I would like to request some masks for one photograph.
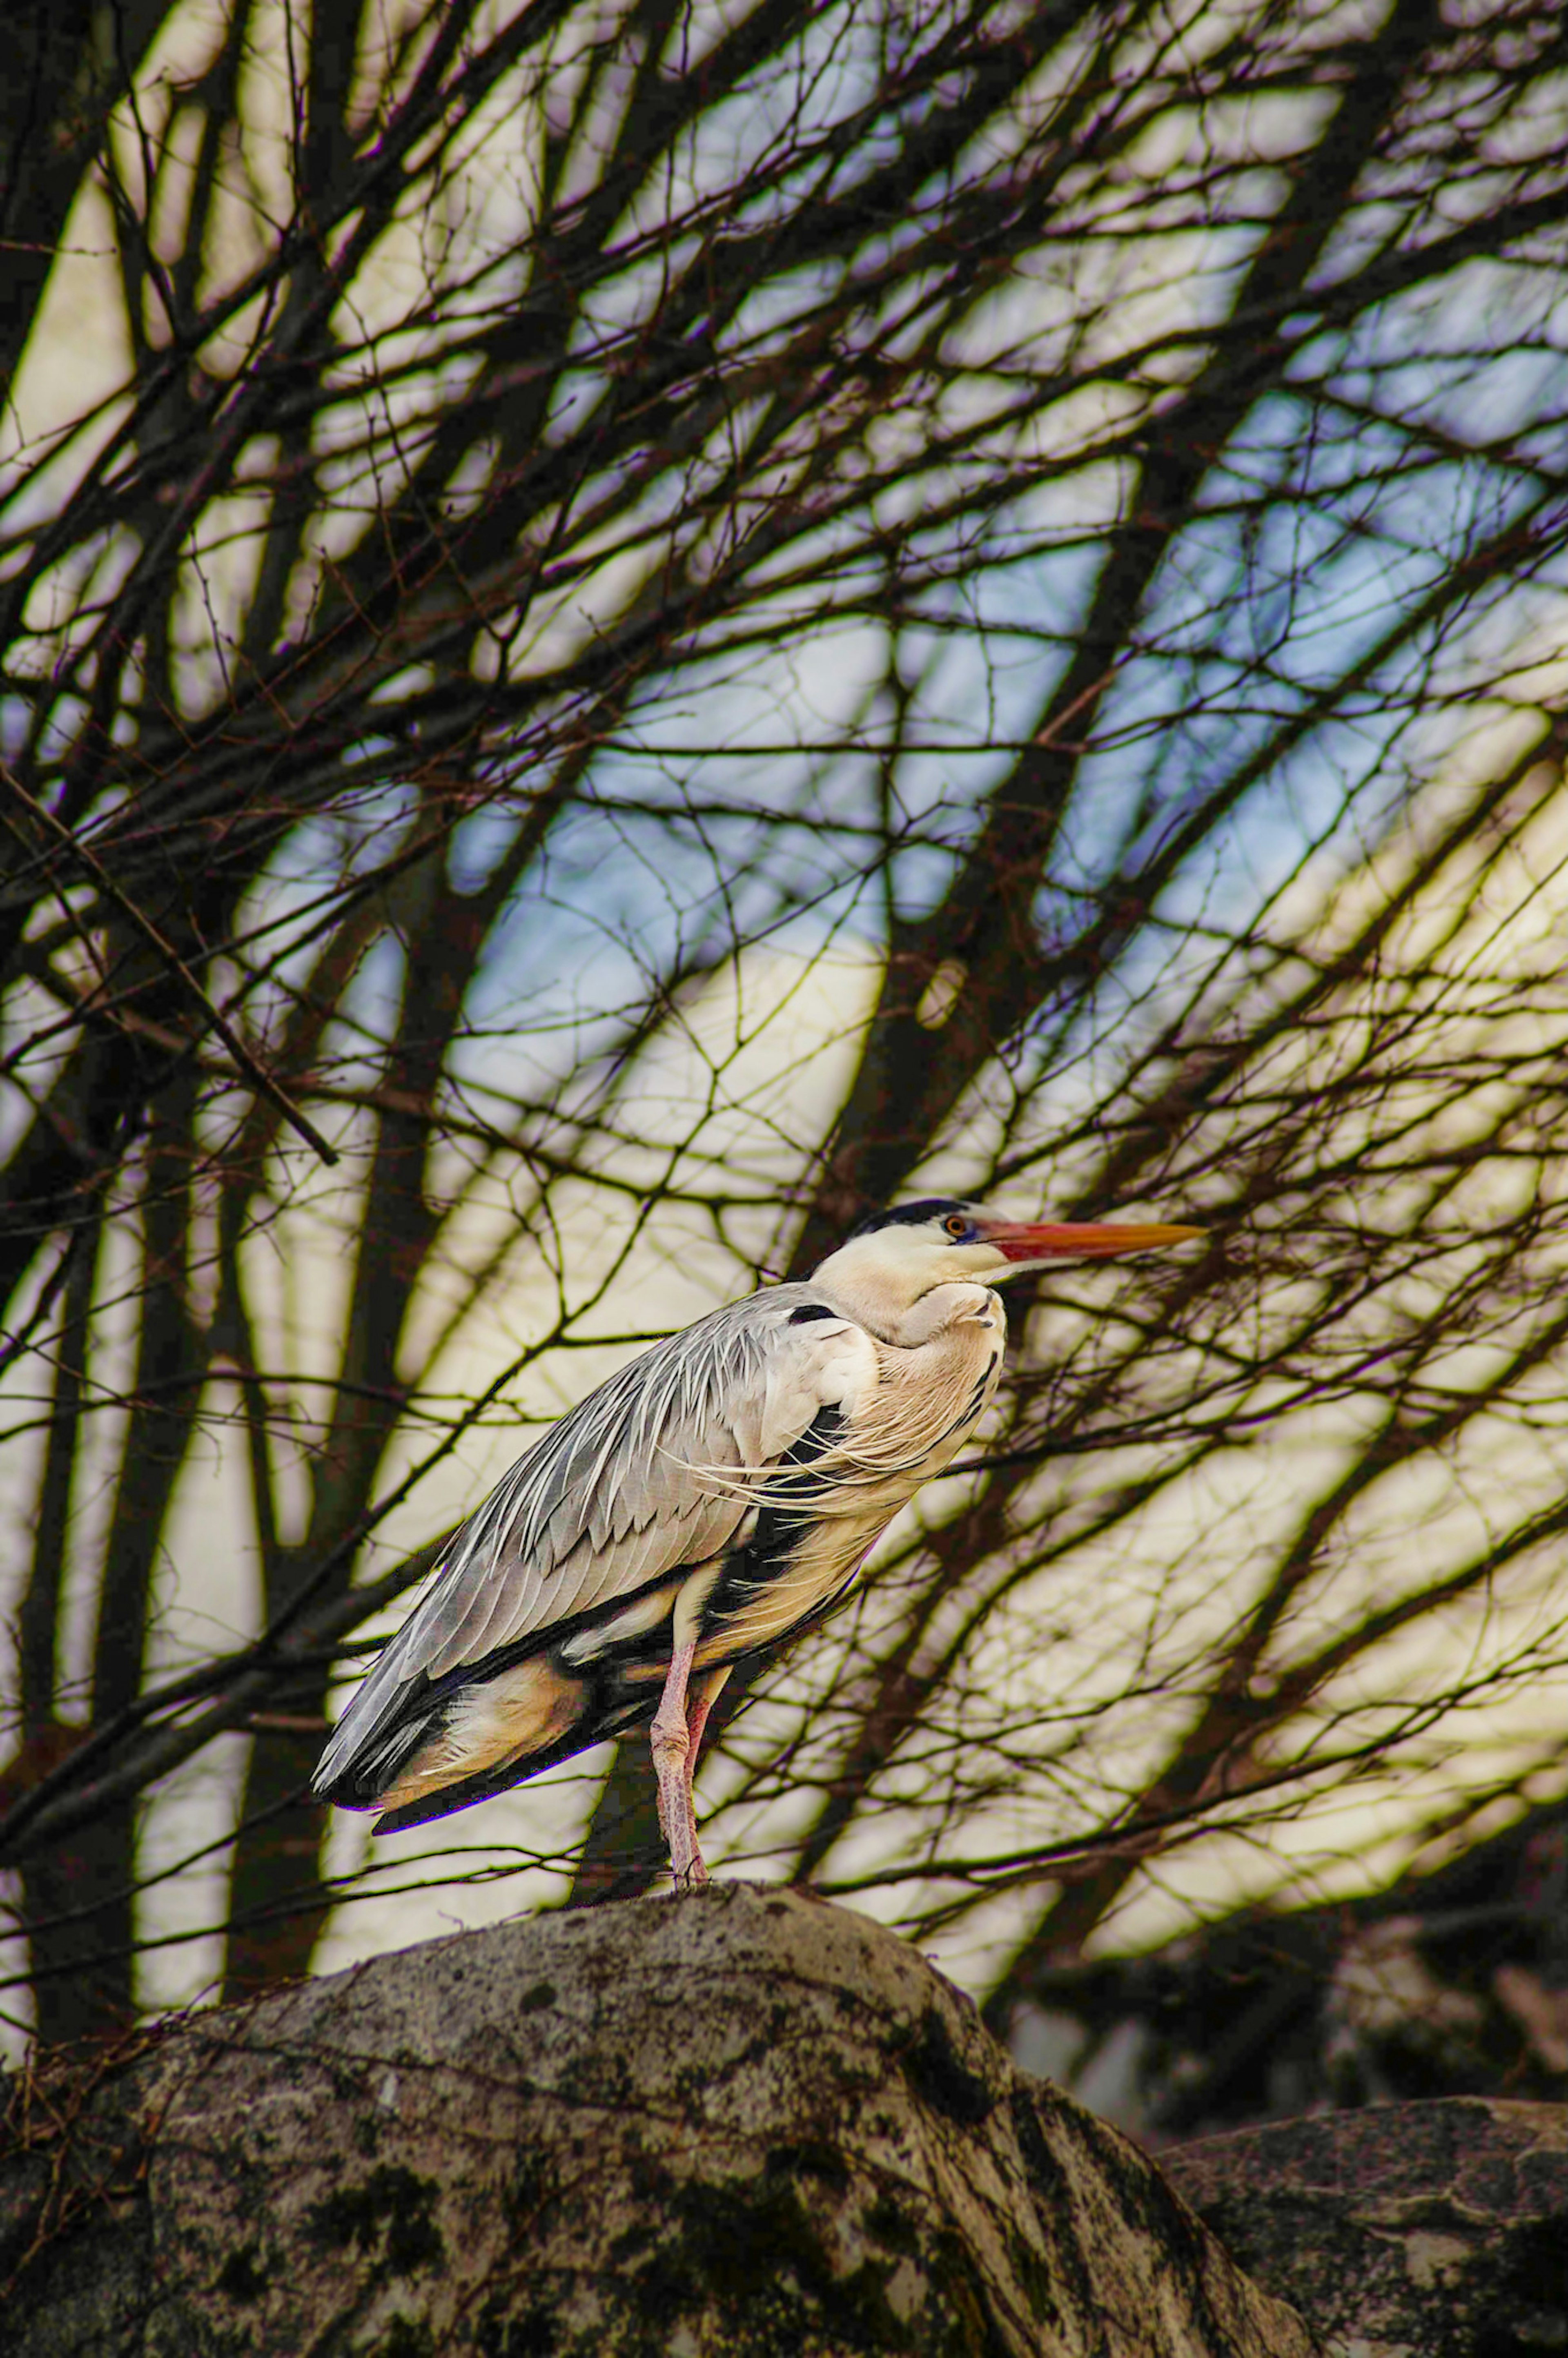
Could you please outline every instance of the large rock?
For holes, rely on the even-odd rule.
[[[1296,2317],[1250,2285],[1138,2149],[1049,2087],[1016,2072],[963,1999],[905,1945],[863,1920],[795,1895],[731,1885],[460,1935],[12,2082],[0,2183],[0,2342],[34,2358],[394,2358],[470,2351],[492,2358],[836,2358],[894,2352],[970,2358],[1311,2358],[1314,2345]]]
[[[1377,2106],[1213,2136],[1161,2157],[1175,2183],[1260,2281],[1299,2306],[1335,2349],[1363,2358],[1538,2358],[1568,2351],[1568,2107],[1469,2097]]]

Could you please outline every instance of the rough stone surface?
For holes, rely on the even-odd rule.
[[[1017,2073],[963,1999],[904,1944],[863,1920],[795,1895],[730,1886],[460,1935],[236,2009],[194,2016],[155,2039],[10,2082],[0,2176],[0,2343],[37,2358],[339,2358],[472,2353],[493,2358],[851,2358],[865,2352],[967,2358],[1312,2358],[1314,2343],[1297,2320],[1250,2285],[1138,2149],[1046,2085]]]
[[[1177,2187],[1257,2279],[1301,2309],[1334,2352],[1348,2358],[1538,2358],[1568,2351],[1568,2107],[1459,2097],[1363,2109],[1223,2135],[1164,2153],[1161,2162]]]

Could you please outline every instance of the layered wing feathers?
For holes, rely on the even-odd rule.
[[[701,1564],[731,1546],[755,1511],[753,1474],[772,1470],[828,1405],[848,1409],[878,1377],[876,1347],[859,1325],[837,1314],[809,1284],[787,1284],[726,1306],[641,1355],[561,1419],[518,1462],[455,1536],[417,1605],[355,1694],[319,1763],[315,1786],[327,1792],[384,1743],[406,1702],[507,1649],[629,1595],[680,1566]],[[811,1319],[795,1324],[795,1313],[809,1306]]]

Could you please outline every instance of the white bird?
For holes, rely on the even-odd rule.
[[[315,1773],[316,1792],[343,1807],[378,1810],[377,1833],[415,1825],[496,1793],[625,1728],[649,1721],[660,1814],[677,1887],[707,1880],[697,1837],[692,1774],[706,1717],[734,1663],[777,1648],[843,1601],[870,1548],[914,1492],[955,1457],[992,1398],[1002,1362],[1005,1312],[989,1282],[1065,1259],[1101,1259],[1177,1243],[1203,1233],[1191,1227],[1016,1223],[964,1200],[925,1199],[867,1218],[806,1281],[776,1284],[712,1313],[643,1353],[551,1427],[453,1537],[421,1597],[353,1696]]]

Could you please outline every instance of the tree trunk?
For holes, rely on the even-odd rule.
[[[246,1771],[242,1815],[243,1837],[235,1845],[230,1888],[230,1919],[222,1995],[235,2000],[306,1974],[330,1903],[320,1874],[320,1855],[329,1812],[309,1793],[309,1777],[321,1750],[321,1734],[264,1728],[254,1737]],[[327,1724],[328,1682],[324,1677],[305,1682],[289,1704],[303,1718]]]
[[[1250,2284],[1138,2148],[1048,2086],[1016,2071],[959,1995],[892,1935],[795,1893],[729,1885],[466,1934],[42,2068],[10,2083],[0,2188],[0,2297],[11,2348],[148,2358],[477,2353],[487,2358],[840,2358],[889,2352],[985,2358],[1309,2358],[1317,2347],[1296,2316]]]

